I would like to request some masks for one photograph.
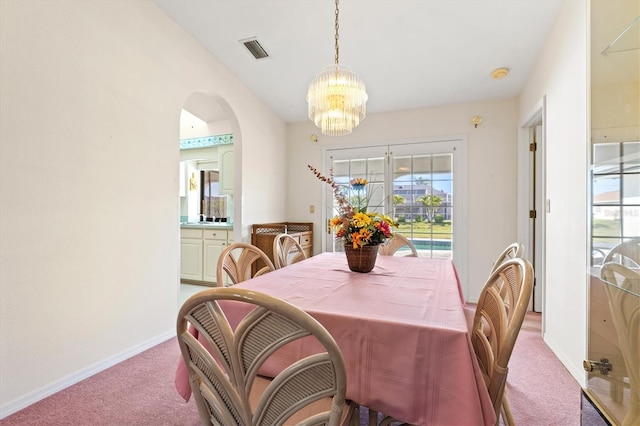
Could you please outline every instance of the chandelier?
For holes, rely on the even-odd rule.
[[[309,119],[313,121],[323,134],[331,136],[340,136],[350,134],[366,116],[366,102],[368,98],[365,88],[365,82],[348,68],[339,64],[339,26],[338,21],[339,15],[338,0],[335,0],[335,64],[327,66],[320,72],[310,84],[307,95]]]

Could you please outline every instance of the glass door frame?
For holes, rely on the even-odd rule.
[[[418,139],[414,140],[401,140],[382,143],[376,143],[357,145],[331,145],[322,147],[322,172],[328,175],[331,162],[330,155],[334,155],[341,151],[352,156],[346,157],[340,156],[339,159],[354,158],[365,158],[383,155],[385,159],[386,171],[384,180],[386,189],[392,186],[392,173],[388,171],[394,155],[453,153],[453,191],[455,199],[453,220],[455,232],[453,232],[453,244],[454,250],[452,256],[460,279],[464,294],[469,294],[468,281],[468,163],[467,135],[457,135],[452,137]],[[330,188],[326,188],[323,194],[322,225],[322,246],[326,252],[333,250],[331,233],[327,226],[330,215],[330,209],[333,204],[333,195]],[[386,200],[387,204],[392,204],[390,200]]]

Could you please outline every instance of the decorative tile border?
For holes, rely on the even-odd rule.
[[[202,148],[215,146],[222,145],[233,144],[233,134],[225,134],[221,135],[216,135],[199,138],[183,139],[180,140],[180,149],[185,149]]]

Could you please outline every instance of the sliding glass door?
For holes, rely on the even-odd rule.
[[[395,231],[409,238],[416,247],[420,256],[429,257],[452,258],[457,241],[454,231],[454,223],[457,231],[461,219],[462,189],[459,184],[464,181],[462,175],[464,170],[460,165],[462,140],[452,140],[356,148],[327,150],[326,155],[327,170],[332,169],[336,182],[348,190],[348,184],[352,179],[363,178],[369,181],[365,193],[368,210],[383,213],[391,216],[400,224]],[[326,248],[329,252],[343,250],[327,229]],[[336,214],[335,203],[327,203],[326,219],[332,218]],[[327,200],[334,199],[329,191]],[[407,254],[400,251],[399,255]]]

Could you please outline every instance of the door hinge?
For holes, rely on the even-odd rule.
[[[537,143],[533,142],[534,143],[530,143],[529,148],[530,151],[532,152],[536,152],[537,150]]]
[[[535,219],[537,216],[536,210],[530,210],[529,213],[529,218],[531,219]]]
[[[599,369],[602,375],[607,375],[612,369],[612,365],[607,358],[601,358],[599,362],[591,360],[583,360],[583,367],[586,372],[591,372],[595,369]]]

